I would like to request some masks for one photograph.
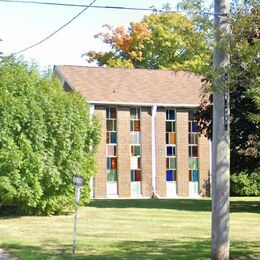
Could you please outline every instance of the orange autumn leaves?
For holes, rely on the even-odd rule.
[[[149,40],[151,36],[151,33],[149,29],[147,24],[143,23],[131,23],[131,29],[128,33],[123,26],[118,27],[114,29],[113,27],[107,24],[102,27],[106,28],[109,32],[102,32],[96,35],[95,34],[95,38],[100,38],[105,43],[110,45],[112,49],[113,49],[117,52],[123,52],[127,59],[132,60],[132,59],[137,60],[142,60],[142,51],[145,47],[144,42]],[[89,52],[88,55],[89,59],[87,60],[92,63],[94,60],[98,60],[100,53]],[[113,58],[108,55],[107,58]]]
[[[115,28],[109,25],[104,25],[105,31],[94,36],[110,47],[110,51],[104,52],[89,51],[85,54],[88,62],[95,62],[98,66],[102,66],[126,68],[137,68],[187,70],[196,71],[200,70],[207,63],[209,55],[209,49],[204,35],[200,32],[196,31],[191,21],[186,17],[180,14],[172,13],[165,13],[161,14],[154,14],[147,16],[140,22],[136,23],[132,22],[127,30],[121,26]]]

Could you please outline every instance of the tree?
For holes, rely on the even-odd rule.
[[[0,50],[0,56],[3,54]],[[2,41],[1,37],[0,39],[0,43]]]
[[[164,13],[160,14],[153,14],[144,18],[140,23],[131,23],[127,32],[121,27],[114,28],[108,25],[104,25],[108,32],[99,34],[95,36],[111,47],[111,51],[107,52],[99,52],[91,51],[86,53],[89,62],[96,61],[99,66],[106,65],[112,67],[144,68],[159,69],[188,70],[198,72],[202,71],[204,67],[209,65],[210,61],[210,51],[203,33],[197,30],[191,21],[183,15],[175,13]]]
[[[0,170],[0,204],[1,210],[12,207],[17,213],[36,214],[58,214],[72,211],[74,203],[74,186],[72,182],[72,175],[76,173],[83,175],[87,182],[82,191],[82,202],[87,202],[89,191],[89,177],[95,173],[95,151],[99,138],[99,133],[97,121],[89,117],[89,108],[84,98],[77,93],[64,91],[58,81],[51,78],[50,73],[41,73],[35,65],[28,64],[23,61],[12,58],[5,58],[0,61]]]
[[[178,10],[186,14],[184,15],[173,13],[153,14],[144,18],[141,23],[131,23],[127,33],[122,27],[114,28],[106,25],[108,32],[95,35],[111,47],[111,51],[103,53],[91,52],[86,53],[89,62],[96,62],[100,66],[139,68],[186,70],[201,74],[204,78],[203,82],[205,94],[202,99],[198,114],[201,133],[211,139],[212,127],[212,108],[211,83],[214,76],[212,58],[212,52],[214,45],[213,11],[211,6],[206,9],[206,1],[198,0],[183,0],[178,5]],[[232,34],[230,35],[231,47],[228,51],[231,55],[231,65],[223,71],[214,72],[228,75],[230,94],[231,116],[231,173],[247,170],[252,171],[259,169],[259,105],[260,101],[259,94],[259,24],[259,5],[254,1],[233,0],[229,21],[231,25]]]
[[[249,5],[236,6],[236,9],[233,8],[233,16],[231,20],[232,36],[230,40],[231,48],[231,66],[227,72],[230,88],[230,111],[231,115],[230,119],[231,139],[231,172],[236,173],[244,171],[252,172],[260,170],[260,143],[258,138],[260,125],[259,122],[260,95],[259,88],[260,81],[259,72],[259,46],[260,32],[259,30],[260,20],[259,16],[260,10],[258,5],[251,4]],[[212,96],[206,95],[199,108],[199,122],[201,131],[211,139],[212,135]]]

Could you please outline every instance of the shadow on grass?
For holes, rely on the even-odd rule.
[[[168,209],[188,211],[211,211],[211,200],[207,199],[200,199],[202,200],[194,199],[124,199],[116,200],[106,199],[102,200],[103,199],[93,200],[86,207],[109,208],[134,208],[157,209]]]
[[[136,208],[159,209],[168,209],[184,211],[206,211],[211,212],[211,199],[149,199],[143,199],[109,200],[105,199],[103,200],[92,200],[86,207],[109,208]],[[260,213],[260,201],[230,201],[230,209],[231,213],[236,212]]]
[[[211,212],[211,199],[119,199],[121,200],[113,199],[96,199],[98,200],[93,200],[85,207],[106,208],[133,208],[156,209],[169,209],[183,211],[200,211]],[[246,201],[243,200],[239,201],[230,201],[230,213],[260,213],[260,200],[250,200]],[[8,219],[17,218],[28,215],[17,214],[7,209],[0,207],[0,219]]]
[[[92,245],[86,244],[82,244],[78,246],[75,257],[72,255],[71,250],[72,250],[71,245],[60,245],[57,243],[51,245],[51,251],[46,244],[42,247],[30,246],[18,244],[8,244],[2,245],[6,248],[14,255],[21,259],[31,260],[56,259],[131,259],[210,259],[210,240],[200,240],[194,239],[190,241],[192,242],[169,240],[145,241],[131,241],[111,242],[104,247],[100,247],[96,248]],[[231,254],[230,259],[259,259],[260,255],[259,248],[259,243],[254,242],[236,241],[231,244]]]

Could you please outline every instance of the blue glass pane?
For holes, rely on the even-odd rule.
[[[173,170],[167,170],[166,173],[166,181],[173,181]]]
[[[116,133],[110,133],[110,139],[111,137],[110,142],[112,143],[116,143],[117,142],[116,137]]]
[[[107,169],[111,169],[111,158],[107,158]]]
[[[192,132],[198,132],[198,127],[197,122],[192,122]]]
[[[175,110],[167,110],[166,112],[167,120],[175,120]]]
[[[131,182],[134,182],[135,180],[135,170],[131,170]]]
[[[171,146],[167,146],[167,156],[172,156],[173,154],[172,147]]]
[[[170,113],[170,118],[171,120],[175,120],[175,110],[171,110]]]
[[[197,182],[198,182],[199,174],[198,170],[193,170],[192,173],[192,181]]]

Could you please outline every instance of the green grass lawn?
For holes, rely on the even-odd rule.
[[[38,217],[0,217],[0,247],[8,249],[10,253],[22,259],[94,259],[210,259],[210,245],[211,201],[207,199],[198,199],[154,200],[101,200],[91,201],[88,206],[80,208],[78,214],[78,226],[76,256],[72,256],[73,220],[74,215],[64,216]],[[260,197],[256,198],[231,198],[231,225],[230,229],[231,243],[231,259],[260,259]]]

